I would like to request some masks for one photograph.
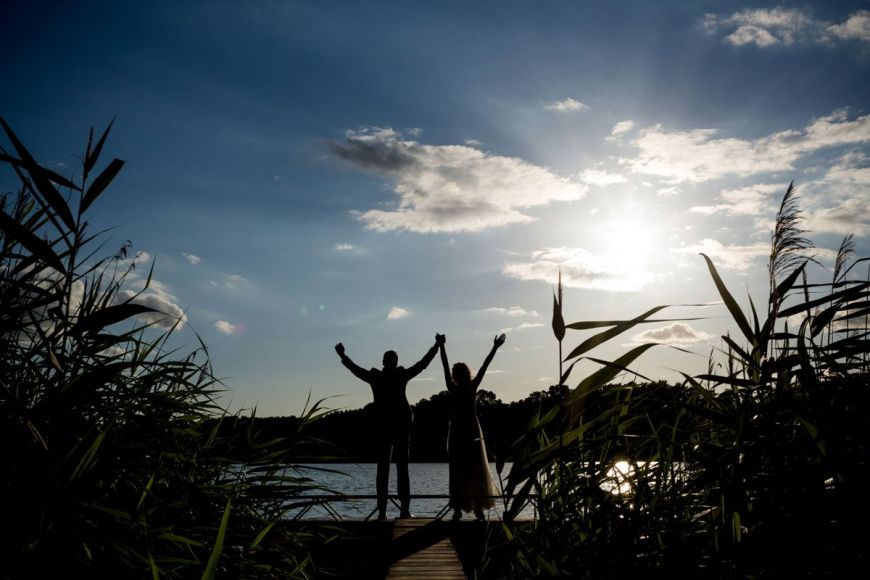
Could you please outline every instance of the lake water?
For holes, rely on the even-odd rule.
[[[377,465],[369,463],[313,464],[314,469],[306,470],[305,475],[332,491],[348,495],[375,495],[375,480]],[[448,463],[410,463],[409,468],[411,495],[448,495]],[[331,502],[331,506],[344,518],[364,519],[376,509],[376,501],[372,499],[351,501]],[[447,505],[447,499],[411,499],[411,512],[418,517],[433,517]],[[320,519],[332,517],[322,506],[316,506],[303,516],[305,519],[314,518]],[[499,519],[506,508],[501,500],[496,500],[496,506],[487,513],[487,519]],[[395,465],[390,465],[389,492],[392,496],[397,493]],[[393,504],[388,503],[387,517],[391,519],[399,514],[399,510]],[[534,518],[534,509],[528,505],[521,513],[520,518]],[[506,481],[511,465],[506,464],[502,473],[503,481]],[[491,473],[496,478],[495,463],[489,465]],[[465,514],[464,518],[473,518],[473,514]],[[319,469],[328,469],[334,472],[323,471]],[[288,517],[296,515],[291,513]]]

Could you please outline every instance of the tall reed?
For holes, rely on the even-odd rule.
[[[601,366],[573,387],[564,402],[570,412],[562,419],[557,405],[534,416],[526,435],[515,443],[506,492],[511,495],[507,520],[537,492],[540,516],[534,524],[514,527],[509,522],[491,536],[484,577],[622,578],[634,573],[664,577],[723,578],[832,576],[854,577],[854,570],[865,570],[870,551],[855,531],[869,529],[867,448],[870,440],[868,365],[870,358],[870,283],[851,274],[868,258],[852,259],[850,237],[844,240],[831,283],[809,283],[806,271],[814,262],[807,253],[812,247],[803,234],[794,185],[787,190],[774,228],[768,269],[770,284],[766,313],[749,300],[748,313],[737,303],[708,256],[702,255],[715,286],[741,337],[722,336],[722,347],[712,354],[708,371],[695,377],[682,372],[679,385],[654,384],[629,368],[653,343],[639,345],[611,361],[590,356],[589,351],[640,324],[650,323],[667,306],[658,306],[630,320],[580,322],[564,325],[569,330],[605,329],[582,341],[564,360],[586,358]],[[613,383],[622,376],[632,378],[620,384]]]
[[[86,212],[101,198],[125,162],[115,159],[96,172],[111,125],[96,139],[92,130],[77,175],[67,178],[38,163],[4,120],[0,119],[12,152],[0,147],[0,160],[18,177],[18,189],[0,199],[0,438],[5,452],[0,477],[5,535],[0,550],[4,578],[90,577],[306,577],[312,566],[307,547],[310,536],[303,530],[290,531],[278,524],[292,497],[314,485],[294,463],[305,458],[307,442],[303,431],[266,442],[253,419],[225,413],[215,398],[222,387],[214,377],[205,344],[188,353],[168,347],[168,341],[181,322],[140,302],[151,281],[151,271],[139,276],[141,288],[131,291],[135,268],[125,243],[117,253],[105,253],[103,233],[91,234]],[[302,427],[320,414],[316,403],[303,415]]]

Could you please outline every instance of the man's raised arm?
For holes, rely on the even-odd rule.
[[[352,361],[345,353],[345,349],[342,343],[338,343],[335,347],[335,349],[340,358],[343,365],[347,368],[358,378],[366,382],[370,382],[371,376],[370,371],[362,368]]]
[[[425,369],[430,363],[438,350],[438,348],[444,341],[444,335],[436,334],[436,342],[427,352],[422,359],[406,370],[408,376],[408,380],[412,379]]]

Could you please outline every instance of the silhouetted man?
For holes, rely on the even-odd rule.
[[[376,478],[377,506],[380,520],[385,520],[388,494],[388,478],[391,455],[396,464],[398,493],[400,501],[400,518],[410,518],[410,486],[408,470],[410,429],[412,418],[412,412],[406,397],[406,384],[425,369],[432,360],[440,344],[444,342],[444,336],[436,334],[436,342],[418,363],[407,369],[398,365],[398,354],[391,350],[383,354],[383,368],[366,370],[354,363],[346,354],[342,342],[334,346],[343,364],[357,377],[370,385],[373,393],[375,414],[375,429],[378,461]]]

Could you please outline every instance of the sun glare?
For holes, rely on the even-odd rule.
[[[603,236],[604,243],[603,254],[623,267],[644,268],[651,254],[656,252],[656,242],[652,231],[640,221],[635,219],[619,219],[605,222]]]
[[[606,473],[601,486],[615,495],[625,495],[631,492],[633,487],[632,483],[635,473],[633,466],[628,461],[616,461]]]

